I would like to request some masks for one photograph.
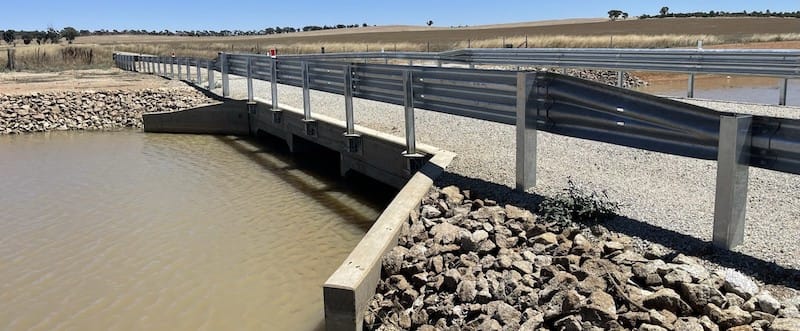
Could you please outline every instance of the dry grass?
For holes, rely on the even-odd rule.
[[[16,57],[20,70],[59,70],[80,67],[108,67],[112,65],[111,52],[118,51],[158,55],[171,55],[204,58],[215,58],[218,52],[265,53],[272,48],[278,49],[280,54],[299,54],[318,53],[323,46],[326,52],[401,51],[442,51],[467,47],[480,48],[498,48],[510,44],[516,47],[541,47],[590,48],[605,47],[628,48],[667,48],[696,46],[699,39],[710,48],[720,45],[727,47],[747,47],[746,44],[793,41],[800,40],[797,27],[800,20],[767,18],[714,18],[708,19],[689,18],[683,19],[631,20],[614,22],[602,21],[541,23],[537,22],[465,28],[438,28],[399,26],[391,27],[375,27],[307,32],[262,36],[213,37],[145,36],[132,35],[79,37],[74,46],[92,49],[94,58],[91,64],[62,58],[60,46],[20,46]],[[0,49],[0,65],[5,64],[5,52]]]
[[[55,71],[79,69],[110,68],[113,64],[112,55],[114,51],[113,47],[94,45],[25,45],[15,47],[15,58],[16,70],[21,71]],[[5,48],[0,51],[0,64],[4,69],[7,62],[7,52]]]

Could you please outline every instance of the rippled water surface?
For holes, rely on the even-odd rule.
[[[349,189],[337,180],[310,174],[297,168],[292,160],[255,142],[220,136],[152,134],[130,132],[77,132],[0,136],[0,323],[1,330],[196,330],[315,330],[323,327],[321,284],[338,266],[376,218],[386,199],[363,199],[369,188]]]

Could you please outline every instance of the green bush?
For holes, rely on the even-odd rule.
[[[592,223],[593,222],[603,222],[616,216],[619,209],[619,204],[615,202],[610,201],[605,191],[598,193],[594,191],[588,192],[574,183],[572,179],[568,179],[568,187],[563,192],[559,193],[552,197],[547,197],[538,205],[537,212],[545,221],[554,223],[560,226],[566,226],[574,222]]]

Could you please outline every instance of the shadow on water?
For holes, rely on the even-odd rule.
[[[220,141],[229,146],[266,170],[278,175],[278,178],[304,194],[340,217],[357,226],[365,232],[371,227],[375,219],[343,201],[336,198],[336,194],[344,194],[353,198],[375,210],[383,210],[398,191],[391,187],[356,173],[350,173],[343,179],[339,173],[339,153],[334,151],[310,144],[304,145],[296,154],[291,154],[283,140],[267,135],[260,135],[256,137],[214,136]],[[246,145],[257,147],[255,150]],[[324,184],[320,189],[320,182]]]
[[[800,270],[789,268],[739,252],[712,248],[711,242],[649,224],[642,221],[623,216],[617,216],[614,220],[602,224],[609,230],[644,239],[673,249],[676,255],[680,253],[697,256],[721,266],[735,269],[763,282],[769,284],[783,285],[800,291]],[[494,183],[479,179],[466,177],[446,171],[436,182],[437,186],[455,185],[463,189],[470,189],[473,196],[501,201],[535,211],[536,207],[545,197],[536,193],[518,192],[507,186]]]

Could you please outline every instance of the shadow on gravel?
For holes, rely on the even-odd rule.
[[[738,252],[716,249],[712,247],[711,242],[649,224],[645,222],[623,216],[619,216],[609,222],[601,223],[609,230],[656,243],[674,250],[673,256],[682,253],[686,255],[696,256],[724,267],[735,269],[765,283],[786,286],[800,291],[800,270],[788,268],[780,265]],[[455,185],[464,190],[470,190],[474,196],[497,201],[501,204],[511,204],[534,211],[539,203],[545,198],[537,193],[518,192],[507,186],[494,183],[479,179],[466,177],[450,172],[446,172],[436,180],[435,184],[440,187]],[[786,254],[796,254],[791,251]]]

